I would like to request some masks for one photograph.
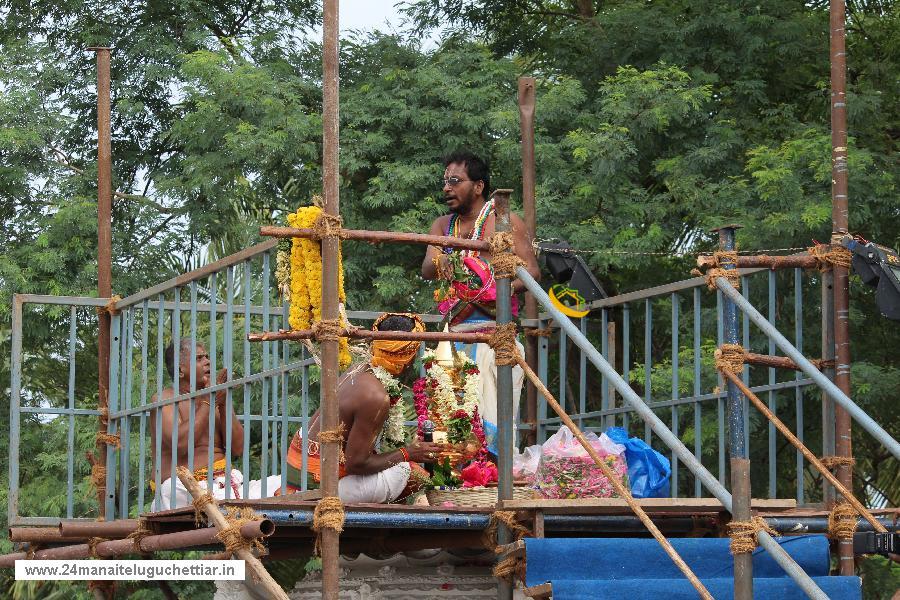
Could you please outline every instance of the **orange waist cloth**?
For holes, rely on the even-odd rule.
[[[318,442],[312,441],[308,443],[307,472],[313,476],[316,482],[321,482],[321,462]],[[287,455],[287,462],[290,468],[296,469],[298,473],[302,470],[302,448],[303,441],[298,430],[293,437]],[[342,478],[347,475],[345,466],[342,462],[339,466],[339,477]]]

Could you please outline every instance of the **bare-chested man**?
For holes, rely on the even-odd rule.
[[[487,200],[490,183],[489,167],[483,159],[468,151],[458,151],[444,158],[443,195],[449,214],[437,218],[432,224],[429,234],[481,240],[488,240],[495,232],[496,219],[492,200]],[[496,369],[493,350],[487,344],[477,344],[469,348],[457,343],[457,350],[464,350],[476,363],[481,373],[479,412],[483,418],[487,444],[490,452],[497,455],[496,434],[497,428]],[[495,301],[483,299],[491,294],[486,293],[470,302],[462,300],[443,302],[441,308],[449,317],[450,331],[491,331],[495,326]],[[524,263],[526,269],[533,278],[540,280],[540,272],[524,222],[518,215],[510,213],[510,222],[514,243],[514,252]],[[429,246],[423,261],[421,272],[424,279],[439,279],[451,276],[450,256],[454,249]],[[490,252],[462,251],[457,254],[467,268],[482,280],[485,291],[490,292],[494,284],[489,262]],[[524,372],[516,365],[513,370],[514,415],[517,422],[519,409],[518,402],[524,380]],[[515,278],[511,285],[514,294],[524,289],[524,284]],[[513,315],[517,314],[518,302],[513,297]],[[520,353],[525,351],[519,343]]]
[[[176,466],[190,467],[200,484],[206,488],[209,458],[212,451],[214,465],[213,494],[217,499],[242,497],[243,475],[235,468],[226,476],[226,428],[228,421],[226,412],[225,391],[219,391],[212,403],[210,395],[205,394],[195,397],[193,437],[194,441],[193,464],[188,463],[191,402],[186,400],[160,408],[160,448],[161,460],[156,465],[157,431],[157,411],[151,411],[150,423],[152,444],[151,449],[155,467],[162,469],[160,475],[162,483],[155,491],[154,510],[164,510],[190,504],[192,498],[179,479],[175,478],[175,499],[172,503],[172,438],[175,427],[175,413],[177,409],[177,447]],[[170,376],[178,382],[179,394],[191,392],[191,373],[193,369],[195,389],[200,390],[211,386],[210,362],[206,349],[197,343],[195,361],[191,365],[191,339],[183,338],[179,345],[179,364],[176,372],[174,343],[165,349],[165,363]],[[232,455],[240,455],[243,449],[244,431],[240,420],[233,411],[230,416]],[[214,411],[215,435],[211,444],[209,437],[210,411]],[[163,389],[161,399],[169,399],[176,395],[174,387]],[[271,494],[280,483],[280,478],[271,476],[268,489]],[[250,497],[259,497],[259,482],[251,482]],[[219,382],[224,382],[226,373],[223,369],[219,374]],[[154,478],[150,488],[156,488]],[[158,399],[154,394],[153,401]]]
[[[345,502],[388,503],[402,498],[415,490],[417,482],[410,478],[411,470],[424,470],[414,463],[434,462],[442,446],[416,440],[400,449],[379,452],[375,443],[381,437],[392,407],[392,402],[381,379],[376,374],[376,369],[381,368],[392,377],[398,377],[414,362],[420,343],[379,340],[372,343],[372,358],[370,363],[353,367],[339,381],[337,393],[340,421],[343,427],[343,462],[340,466],[339,498]],[[416,316],[405,314],[387,314],[380,317],[373,328],[383,331],[422,331],[425,327]],[[299,430],[292,440],[287,459],[289,489],[296,492],[301,486],[302,437]],[[308,441],[307,473],[308,488],[319,487],[321,479],[319,444],[315,441]],[[311,418],[308,440],[316,440],[321,427],[319,410]]]

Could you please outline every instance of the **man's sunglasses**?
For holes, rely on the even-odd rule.
[[[472,180],[467,180],[454,176],[447,178],[441,178],[440,183],[441,187],[448,186],[454,187],[460,183],[466,181],[470,181]]]

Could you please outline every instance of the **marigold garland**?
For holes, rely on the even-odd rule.
[[[322,283],[322,267],[321,246],[319,241],[305,238],[293,238],[290,257],[291,271],[289,326],[294,330],[309,329],[313,322],[321,321]],[[317,206],[299,207],[297,212],[287,215],[288,226],[307,229],[311,228],[323,210]],[[348,340],[342,337],[339,341],[339,364],[342,369],[350,365],[351,359]],[[339,301],[344,304],[346,297],[344,289],[343,264],[341,252],[339,244],[338,261],[339,270],[338,275]]]

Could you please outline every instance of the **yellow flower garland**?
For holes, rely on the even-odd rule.
[[[321,246],[318,241],[302,238],[293,238],[291,252],[291,287],[289,324],[292,329],[309,329],[313,322],[321,321],[322,285],[322,269]],[[296,213],[289,214],[286,219],[289,226],[299,228],[311,228],[322,211],[318,206],[300,207]],[[347,338],[340,338],[339,343],[339,364],[342,369],[350,365],[351,359]],[[345,298],[342,254],[339,244],[338,263],[339,302],[345,303]]]

